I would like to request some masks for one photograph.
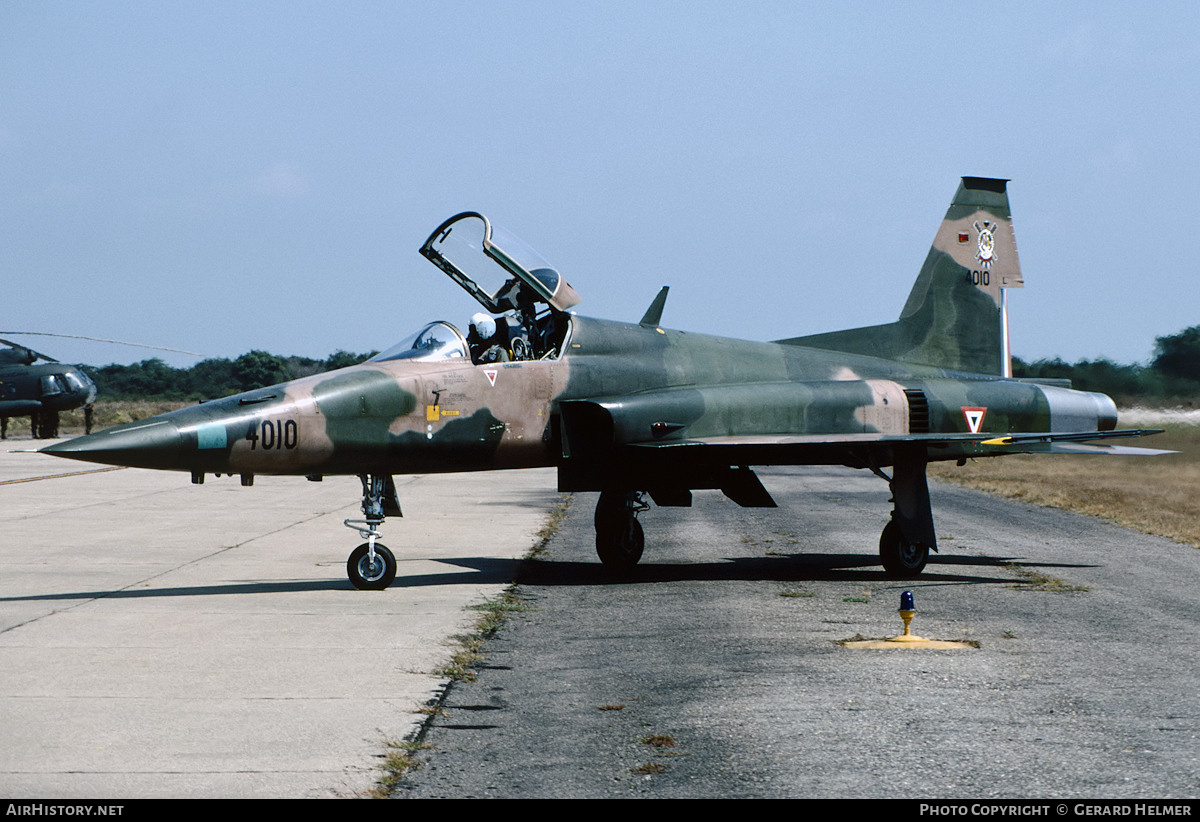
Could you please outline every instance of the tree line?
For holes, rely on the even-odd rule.
[[[339,351],[324,360],[292,356],[284,357],[255,349],[235,359],[207,359],[189,368],[174,368],[155,358],[130,365],[109,365],[97,368],[84,366],[96,382],[101,398],[204,401],[356,364],[374,355]],[[1075,389],[1104,392],[1120,402],[1147,401],[1200,397],[1200,324],[1174,334],[1156,338],[1155,354],[1149,365],[1116,363],[1103,358],[1068,363],[1059,358],[1025,361],[1013,358],[1014,378],[1069,379]]]
[[[362,354],[340,351],[323,360],[296,356],[280,356],[255,349],[234,359],[216,358],[206,359],[189,368],[174,368],[156,357],[129,365],[112,364],[100,367],[83,366],[96,384],[101,399],[127,399],[194,401],[214,399],[352,365],[366,360],[377,352]]]
[[[1118,402],[1128,404],[1136,401],[1195,400],[1200,397],[1200,324],[1177,333],[1156,338],[1155,353],[1149,364],[1119,364],[1103,358],[1095,360],[1082,359],[1074,363],[1068,363],[1059,358],[1037,360],[1029,363],[1013,357],[1013,377],[1070,379],[1073,388],[1108,394]]]

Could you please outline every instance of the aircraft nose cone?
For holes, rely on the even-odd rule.
[[[179,428],[173,422],[158,420],[121,426],[41,448],[41,452],[56,456],[104,464],[148,468],[176,468],[182,452],[182,440]]]

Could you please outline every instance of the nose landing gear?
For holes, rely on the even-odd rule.
[[[383,590],[390,586],[396,576],[397,566],[394,555],[387,547],[378,542],[378,526],[382,524],[387,516],[402,516],[393,479],[388,475],[364,475],[359,476],[363,490],[362,511],[365,519],[346,519],[343,524],[359,533],[367,541],[351,552],[347,562],[347,575],[352,585],[359,590]]]

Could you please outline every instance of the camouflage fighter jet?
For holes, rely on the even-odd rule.
[[[570,313],[580,298],[556,269],[475,211],[453,216],[436,229],[419,251],[471,294],[490,313],[477,315],[467,336],[448,322],[433,322],[391,349],[352,367],[209,402],[47,447],[44,453],[101,463],[189,472],[198,484],[206,473],[239,474],[245,486],[258,474],[307,476],[356,475],[361,479],[363,519],[345,521],[366,540],[348,557],[348,577],[358,589],[386,589],[396,574],[395,556],[376,539],[384,517],[401,515],[392,475],[556,466],[560,491],[600,492],[595,518],[597,552],[604,565],[627,572],[643,554],[644,538],[638,515],[651,506],[690,506],[695,489],[718,489],[741,506],[774,507],[753,466],[823,464],[871,470],[889,483],[895,508],[878,544],[883,568],[894,577],[916,576],[937,544],[926,478],[927,462],[1023,453],[1163,453],[1087,442],[1152,433],[1117,429],[1117,409],[1106,395],[1071,390],[1065,383],[1011,379],[1005,317],[1005,288],[1022,287],[1005,180],[965,177],[959,187],[899,319],[891,324],[769,342],[752,342],[661,328],[665,287],[638,323],[602,321]]]

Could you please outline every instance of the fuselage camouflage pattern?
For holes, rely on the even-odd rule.
[[[1010,379],[1003,289],[1023,286],[1004,181],[964,177],[899,318],[890,324],[770,342],[752,342],[660,327],[663,294],[639,324],[590,319],[564,311],[578,299],[552,269],[521,265],[518,254],[499,250],[485,217],[470,212],[445,222],[421,250],[494,313],[505,312],[531,343],[495,362],[478,362],[466,337],[448,323],[432,323],[411,344],[356,366],[206,403],[50,447],[47,453],[104,463],[215,474],[382,475],[556,466],[563,491],[602,491],[624,498],[644,490],[659,504],[688,505],[691,489],[718,488],[743,505],[773,505],[749,467],[761,464],[833,464],[873,470],[895,465],[896,523],[908,542],[936,548],[924,477],[925,463],[1027,451],[1117,453],[1135,450],[1083,444],[1081,440],[1147,432],[1116,432],[1117,412],[1109,397],[1054,384]],[[515,276],[499,290],[482,289],[449,251],[447,236],[466,222],[480,223],[485,256]],[[603,504],[597,512],[598,540],[602,530]]]

